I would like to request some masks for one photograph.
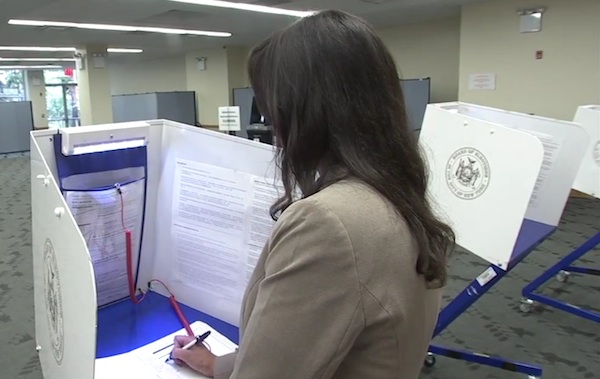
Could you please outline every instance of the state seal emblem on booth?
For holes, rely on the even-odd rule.
[[[485,156],[478,150],[470,147],[466,147],[458,150],[452,154],[448,161],[446,168],[446,180],[449,188],[454,195],[465,200],[472,200],[482,195],[488,189],[490,178],[490,169],[489,164]]]
[[[44,266],[44,291],[45,295],[46,311],[50,335],[51,348],[56,361],[59,366],[62,362],[64,353],[64,326],[62,302],[60,282],[58,267],[54,248],[50,239],[46,239],[44,246],[44,258],[43,262]]]

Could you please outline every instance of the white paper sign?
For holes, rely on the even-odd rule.
[[[240,108],[237,106],[233,107],[219,107],[218,111],[219,113],[219,131],[240,131],[241,129],[240,112]]]
[[[469,74],[469,90],[495,90],[496,84],[496,74],[492,73],[482,73],[478,74]]]

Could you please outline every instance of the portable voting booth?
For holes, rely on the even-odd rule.
[[[540,243],[553,232],[558,224],[584,152],[581,148],[587,141],[586,134],[578,124],[463,103],[428,104],[419,142],[428,161],[430,172],[430,196],[440,216],[448,221],[456,233],[457,244],[488,262],[490,266],[476,278],[441,311],[434,335],[439,334],[512,269]],[[541,377],[541,368],[486,355],[431,346],[427,365],[435,364],[434,354],[455,358],[527,374],[531,377]]]
[[[281,188],[275,181],[272,146],[163,120],[31,132],[32,208],[36,343],[45,379],[79,379],[113,377],[123,371],[110,372],[112,362],[123,368],[137,367],[135,362],[153,370],[165,370],[164,355],[170,346],[158,346],[192,320],[189,334],[207,329],[196,320],[210,325],[218,336],[210,344],[224,353],[235,348],[242,293],[273,224],[267,212]],[[443,330],[555,229],[583,154],[585,132],[575,124],[460,103],[428,105],[420,140],[430,165],[430,194],[440,215],[448,219],[456,231],[459,244],[489,262],[489,267],[441,312],[435,335]],[[541,368],[486,356],[431,346],[430,352],[540,376]]]
[[[76,379],[122,377],[123,369],[141,361],[146,368],[181,370],[175,366],[163,364],[172,346],[172,334],[183,328],[186,320],[192,322],[188,335],[207,329],[195,321],[209,324],[215,338],[210,343],[214,351],[226,352],[235,349],[240,307],[244,288],[273,224],[267,209],[279,193],[272,179],[274,175],[273,152],[270,146],[173,122],[160,120],[31,132],[31,174],[36,341],[43,374],[46,379]],[[147,345],[154,350],[127,362],[124,354]],[[111,371],[109,358],[122,360],[113,362],[122,371]],[[167,338],[166,346],[157,349],[155,341]],[[159,351],[162,356],[160,368],[156,364]]]
[[[535,292],[539,288],[549,280],[555,277],[562,282],[566,281],[572,273],[600,276],[600,266],[596,268],[573,266],[574,262],[582,257],[600,244],[600,229],[597,233],[568,255],[547,270],[523,289],[523,300],[520,308],[524,312],[529,312],[534,301],[548,305],[595,322],[600,323],[600,313],[592,311]],[[585,153],[572,188],[600,199],[600,105],[579,106],[575,116],[574,121],[582,126],[588,134],[589,139]]]

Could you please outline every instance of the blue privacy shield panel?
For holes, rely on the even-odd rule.
[[[98,312],[97,347],[97,358],[102,358],[124,353],[148,344],[174,332],[182,329],[181,323],[172,307],[168,298],[153,292],[149,292],[141,303],[136,305],[127,300],[102,308]],[[201,321],[206,323],[232,341],[237,344],[239,339],[238,328],[186,306],[180,305],[182,311],[190,322]]]
[[[133,254],[137,253],[138,259],[134,274],[137,289],[137,281],[140,266],[143,236],[143,227],[145,220],[145,209],[147,190],[147,150],[145,146],[126,149],[105,151],[86,154],[65,156],[62,152],[62,136],[59,132],[54,137],[53,143],[60,189],[66,196],[66,191],[73,192],[89,192],[106,190],[110,188],[116,188],[116,183],[122,186],[143,180],[143,196],[141,214],[141,227],[138,234],[134,237],[138,242],[139,250]],[[119,176],[119,181],[115,182],[113,172],[126,171],[123,175]],[[85,181],[80,181],[77,186],[72,185],[77,181],[70,180],[79,177],[86,177]],[[93,176],[95,180],[88,180]]]

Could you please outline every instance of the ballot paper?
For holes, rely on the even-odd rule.
[[[175,279],[218,300],[220,308],[231,314],[238,313],[245,288],[263,247],[270,235],[274,222],[269,213],[269,208],[283,192],[283,186],[274,180],[207,164],[184,160],[177,160],[175,170],[172,222],[173,257],[175,262],[173,275]]]
[[[120,185],[121,196],[116,187],[102,190],[74,191],[65,191],[65,197],[70,209],[85,240],[94,266],[97,294],[97,301],[99,306],[105,305],[125,297],[129,294],[127,278],[125,231],[124,226],[132,232],[133,238],[133,252],[137,255],[141,237],[145,180],[142,179],[128,184]]]
[[[167,361],[173,348],[174,337],[178,335],[186,335],[186,331],[183,329],[179,331],[164,337],[149,344],[126,353],[110,357],[96,359],[95,366],[95,379],[137,378],[152,379],[196,379],[205,377],[186,367],[180,366],[172,361]],[[197,321],[190,325],[196,335],[200,335],[208,331],[212,332],[205,341],[205,345],[216,355],[221,356],[234,352],[238,346],[205,323]]]

